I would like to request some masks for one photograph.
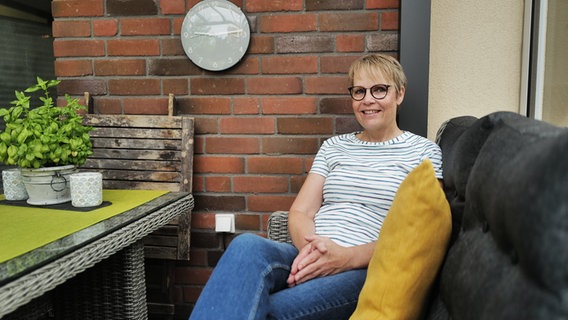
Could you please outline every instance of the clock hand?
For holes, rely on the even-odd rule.
[[[241,29],[237,29],[239,30],[234,30],[230,31],[213,33],[205,32],[195,32],[194,31],[193,36],[197,36],[202,35],[214,37],[217,36],[231,34],[240,33],[244,30]]]

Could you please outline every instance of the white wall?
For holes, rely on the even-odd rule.
[[[469,115],[480,117],[492,112],[502,110],[519,112],[521,69],[521,59],[524,4],[523,0],[432,0],[431,20],[428,137],[432,139],[443,121],[456,116]]]

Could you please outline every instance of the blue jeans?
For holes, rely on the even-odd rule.
[[[233,240],[219,262],[199,298],[190,316],[192,320],[212,319],[216,320],[265,319],[348,319],[355,309],[358,297],[365,280],[366,269],[357,269],[334,275],[313,279],[289,289],[286,282],[290,271],[290,267],[299,250],[292,245],[269,240],[253,234],[242,234]]]

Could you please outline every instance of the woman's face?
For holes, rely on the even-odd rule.
[[[398,128],[396,121],[397,108],[403,101],[405,89],[403,88],[397,93],[393,82],[386,79],[379,73],[373,76],[366,72],[360,72],[359,74],[355,74],[353,80],[353,86],[356,87],[370,88],[378,84],[382,84],[389,85],[386,96],[382,99],[375,99],[371,93],[371,89],[367,89],[364,98],[360,101],[352,100],[352,106],[356,119],[365,130],[374,131],[386,131]]]

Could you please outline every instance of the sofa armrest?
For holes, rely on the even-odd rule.
[[[268,220],[267,229],[267,236],[269,239],[281,242],[292,243],[290,236],[288,232],[288,211],[276,211],[271,214]]]

